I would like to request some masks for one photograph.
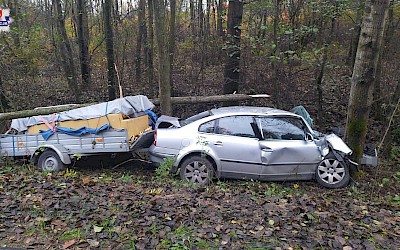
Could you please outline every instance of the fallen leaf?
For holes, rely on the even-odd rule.
[[[98,247],[100,243],[98,241],[90,239],[87,240],[87,241],[91,247]]]
[[[90,183],[90,179],[87,177],[83,178],[82,179],[83,184],[87,184]]]
[[[255,230],[260,231],[264,229],[264,226],[260,225],[259,225],[255,227]]]
[[[98,227],[100,226],[93,225],[94,232],[96,233],[100,233],[103,229],[103,227]]]
[[[76,243],[76,240],[74,239],[67,241],[63,244],[63,249],[66,249],[70,247]]]
[[[230,237],[227,235],[223,235],[222,237],[221,244],[224,245],[228,244],[229,240],[230,242]]]

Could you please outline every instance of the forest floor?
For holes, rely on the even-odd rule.
[[[386,164],[385,171],[373,172],[363,171],[358,180],[345,188],[334,190],[322,188],[314,182],[269,182],[226,180],[217,181],[206,187],[193,186],[183,183],[174,177],[163,177],[149,164],[134,161],[115,168],[101,168],[79,167],[56,173],[42,172],[30,165],[17,165],[6,163],[0,169],[0,247],[16,247],[29,249],[217,249],[400,249],[400,172],[391,172],[395,165]]]

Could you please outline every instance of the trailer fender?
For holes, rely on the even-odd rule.
[[[46,145],[42,145],[38,148],[35,151],[32,155],[31,158],[35,164],[40,154],[46,150],[52,150],[56,152],[60,158],[63,163],[67,165],[71,164],[71,159],[66,148],[59,144],[50,144]]]

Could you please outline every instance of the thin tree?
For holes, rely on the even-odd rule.
[[[350,98],[348,108],[346,129],[345,138],[350,146],[353,150],[353,159],[358,162],[361,158],[366,137],[368,120],[373,98],[374,81],[378,65],[380,49],[381,50],[387,11],[389,4],[389,0],[366,0],[359,42],[351,82]]]
[[[58,33],[58,37],[57,41],[60,52],[61,58],[61,62],[65,75],[67,79],[69,89],[71,90],[74,95],[76,103],[80,101],[80,93],[78,89],[77,82],[77,77],[71,45],[66,31],[65,24],[65,20],[60,0],[54,0],[53,4],[55,9],[56,19],[56,25]]]
[[[113,35],[112,4],[111,0],[104,0],[103,8],[104,22],[104,28],[106,44],[107,67],[108,73],[108,100],[112,100],[116,99],[116,75],[114,63],[114,46]]]
[[[170,80],[171,88],[173,88],[173,82],[172,77],[174,61],[175,48],[176,32],[176,0],[170,0],[170,11],[169,30],[169,52],[170,72],[170,76],[169,74]]]
[[[279,31],[280,11],[281,4],[279,0],[273,0],[274,5],[273,24],[273,29],[272,40],[273,42],[271,54],[271,75],[272,85],[274,89],[275,98],[274,99],[275,105],[278,106],[280,105],[280,87],[278,78],[279,74],[279,69],[277,60],[279,52],[279,42],[278,35]]]
[[[19,2],[18,0],[14,0],[14,1],[11,0],[7,2],[10,9],[10,14],[13,18],[14,19],[12,25],[15,31],[18,31],[19,27],[20,20],[20,16],[21,16],[19,12],[20,7],[18,2]],[[20,47],[20,43],[19,32],[13,32],[12,31],[14,42],[15,47]]]
[[[190,23],[191,31],[191,35],[194,36],[196,35],[196,28],[195,15],[196,17],[195,8],[195,4],[194,0],[189,0],[190,17]]]
[[[153,5],[154,15],[157,46],[158,47],[159,75],[159,92],[161,111],[163,114],[170,115],[172,114],[171,98],[171,84],[170,80],[171,68],[171,64],[169,58],[169,49],[168,38],[166,13],[166,8],[164,0],[153,0]]]
[[[217,32],[220,37],[224,36],[223,27],[222,22],[223,24],[223,5],[224,1],[222,0],[218,0],[217,13]]]
[[[78,36],[78,40],[80,60],[81,76],[84,89],[90,85],[91,79],[91,74],[89,48],[89,30],[88,25],[87,4],[87,0],[77,0],[77,16],[78,28],[77,32]]]
[[[142,44],[144,40],[146,31],[145,11],[146,4],[145,0],[139,0],[138,11],[138,31],[136,47],[136,74],[137,84],[141,84],[142,79],[141,75],[142,53]]]
[[[239,0],[230,0],[228,7],[227,27],[226,50],[226,60],[224,72],[224,81],[223,94],[231,94],[238,91],[239,84],[240,78],[240,47],[241,27],[243,11],[243,2]]]
[[[351,37],[350,45],[347,59],[347,63],[348,63],[351,69],[352,67],[353,69],[356,56],[357,48],[360,34],[361,30],[362,18],[365,1],[366,0],[359,0],[359,1],[355,3],[357,4],[356,9],[356,16],[354,21],[354,25]]]
[[[154,68],[153,64],[154,46],[154,39],[153,18],[153,12],[154,14],[153,7],[153,2],[152,0],[148,0],[148,37],[145,49],[146,65],[147,70],[148,82],[149,85],[152,89],[151,94],[152,92],[151,96],[156,97],[157,95],[157,86],[154,82]]]

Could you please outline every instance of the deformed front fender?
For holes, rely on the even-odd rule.
[[[330,152],[332,152],[336,159],[350,167],[351,171],[357,171],[358,169],[358,165],[357,163],[350,160],[348,156],[352,155],[352,151],[345,143],[341,138],[334,134],[330,134],[325,136],[316,142],[317,145],[320,150],[322,156],[324,157]]]
[[[325,136],[326,141],[327,141],[332,148],[333,149],[337,151],[343,152],[346,155],[351,155],[352,153],[352,151],[341,138],[334,134],[330,134]]]

